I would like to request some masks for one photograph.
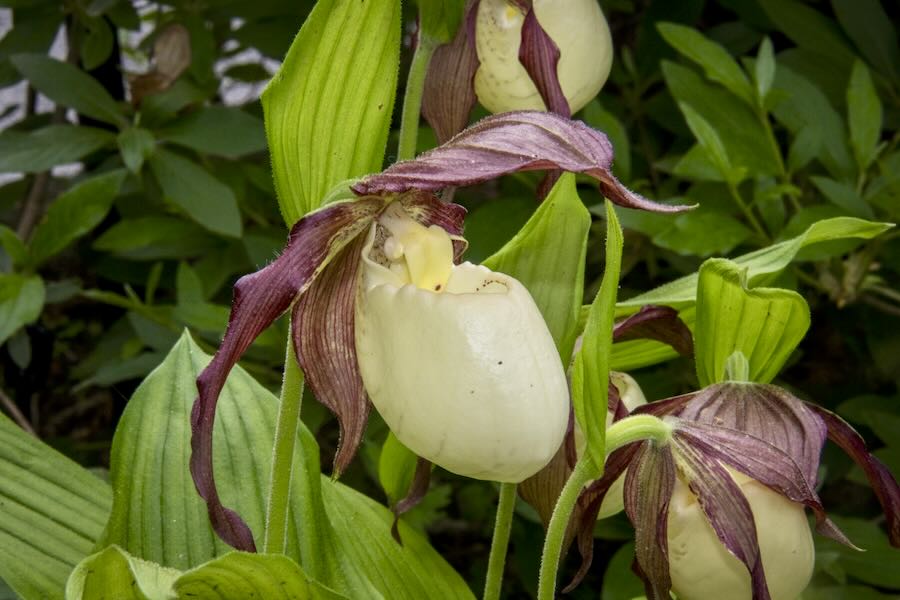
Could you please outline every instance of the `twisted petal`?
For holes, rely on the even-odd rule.
[[[828,438],[844,450],[864,471],[881,505],[885,515],[889,539],[894,547],[900,547],[900,487],[894,477],[883,463],[869,453],[863,439],[853,428],[837,415],[819,406],[809,403],[807,407],[821,417],[828,429]]]
[[[680,411],[679,416],[687,420],[739,430],[765,441],[786,453],[797,463],[811,488],[815,486],[819,462],[826,435],[826,428],[822,419],[808,409],[806,404],[786,391],[774,385],[728,382],[709,386],[696,394],[695,398]]]
[[[628,469],[625,481],[624,496],[626,511],[635,528],[635,571],[644,581],[648,600],[669,600],[671,585],[668,563],[667,530],[668,510],[675,483],[676,465],[670,446],[659,447],[650,442],[643,442]]]
[[[560,49],[539,22],[533,7],[529,7],[522,26],[521,39],[519,50],[519,60],[534,83],[548,111],[558,114],[567,118],[571,116],[570,107],[561,87],[557,70],[560,57]]]
[[[667,306],[645,305],[638,312],[615,324],[613,332],[613,341],[617,342],[638,339],[651,339],[667,344],[684,356],[693,356],[693,337],[691,331],[678,315],[676,310]]]
[[[367,177],[352,187],[358,195],[398,193],[413,189],[433,191],[448,187],[471,185],[519,171],[558,169],[586,174],[596,179],[604,196],[623,206],[663,212],[681,212],[691,207],[658,204],[630,191],[619,183],[610,170],[614,149],[606,136],[578,121],[573,121],[552,113],[532,111],[521,111],[490,116],[470,127],[441,146],[423,154],[413,160],[396,163],[381,173]]]
[[[212,435],[217,400],[229,372],[257,336],[287,309],[297,296],[303,293],[331,259],[367,225],[383,207],[384,201],[379,198],[365,198],[355,202],[335,204],[308,215],[294,225],[283,254],[266,267],[255,273],[242,277],[234,286],[234,298],[228,327],[221,345],[214,358],[197,379],[198,397],[194,404],[191,417],[192,429],[190,469],[198,493],[206,500],[212,527],[224,541],[241,550],[252,551],[256,548],[249,528],[235,512],[222,505],[215,486],[213,470]]]

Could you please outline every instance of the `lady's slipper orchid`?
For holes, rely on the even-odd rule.
[[[557,169],[583,173],[597,179],[602,194],[622,206],[674,213],[687,207],[659,205],[626,189],[611,175],[612,148],[606,136],[582,124],[550,113],[524,112],[488,117],[436,149],[358,182],[352,189],[359,197],[356,201],[331,204],[305,216],[292,228],[285,251],[267,267],[236,282],[230,322],[218,352],[197,380],[199,395],[193,409],[191,470],[197,490],[206,501],[213,528],[229,544],[243,550],[255,549],[252,533],[242,519],[220,502],[213,477],[212,434],[217,399],[229,372],[256,337],[278,317],[292,307],[292,340],[297,359],[316,398],[336,414],[342,432],[334,467],[339,474],[353,458],[367,423],[370,392],[401,440],[460,472],[517,481],[540,468],[554,451],[546,450],[562,437],[559,412],[567,410],[558,355],[546,341],[548,335],[524,290],[513,279],[469,265],[455,266],[464,247],[459,241],[465,210],[430,193],[444,188],[473,184],[517,171]],[[524,388],[501,379],[506,374],[533,370],[526,381],[547,396],[516,397]],[[441,416],[455,414],[472,422],[466,439],[457,441],[462,421],[440,423]],[[381,294],[408,308],[408,321],[387,316],[392,310]],[[436,337],[422,337],[421,347],[404,347],[402,336],[425,333],[430,327]],[[442,381],[424,382],[416,372],[444,373]],[[520,310],[518,328],[499,313]],[[429,397],[455,403],[425,410]],[[546,429],[528,429],[527,419],[546,420]],[[377,372],[379,365],[392,368],[391,378]],[[505,335],[523,347],[500,344]],[[480,404],[465,398],[475,388]],[[493,320],[484,320],[481,310],[492,311]],[[491,327],[506,327],[505,331],[474,331]],[[366,332],[383,331],[380,341]],[[467,402],[471,414],[457,410]],[[404,362],[402,353],[418,355]],[[404,397],[387,398],[394,391]],[[544,354],[553,359],[544,366]]]
[[[475,75],[474,86],[479,102],[490,111],[496,113],[517,110],[549,110],[567,115],[577,112],[600,91],[610,72],[613,53],[610,31],[597,0],[480,0],[475,27],[476,48],[480,64]]]
[[[418,455],[459,475],[505,482],[519,482],[543,467],[559,448],[566,430],[569,407],[566,379],[552,338],[529,292],[514,278],[468,263],[454,265],[451,237],[440,227],[425,228],[391,206],[373,226],[363,250],[363,278],[356,308],[356,345],[361,375],[370,399],[398,439]]]
[[[863,468],[884,510],[889,538],[895,546],[900,545],[900,487],[885,467],[867,451],[861,437],[835,415],[771,385],[727,382],[694,393],[647,405],[634,411],[663,417],[673,428],[670,443],[639,442],[619,449],[610,456],[604,476],[587,491],[589,509],[582,515],[581,538],[589,536],[587,526],[614,481],[625,471],[625,508],[636,530],[636,569],[644,580],[648,599],[668,598],[670,588],[681,598],[727,597],[760,599],[792,599],[807,585],[811,571],[812,551],[802,507],[813,509],[819,532],[848,545],[853,545],[827,517],[814,489],[820,454],[827,435]]]

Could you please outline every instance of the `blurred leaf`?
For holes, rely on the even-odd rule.
[[[719,132],[728,132],[728,136],[721,138],[727,154],[735,167],[745,167],[748,171],[748,175],[773,175],[778,173],[777,158],[766,138],[762,127],[751,109],[729,92],[711,85],[690,69],[664,60],[662,67],[666,82],[676,101],[690,105],[714,129]]]
[[[454,37],[462,19],[466,4],[466,0],[415,0],[419,7],[419,19],[421,30],[432,39],[442,43],[450,42]]]
[[[23,598],[61,599],[67,577],[76,564],[88,554],[102,531],[110,509],[111,487],[77,464],[22,430],[0,412],[0,469],[3,484],[0,490],[0,577]]]
[[[524,225],[534,212],[538,205],[533,197],[517,196],[509,196],[488,201],[468,213],[465,220],[465,236],[469,244],[464,259],[477,264],[496,252],[514,236]]]
[[[22,53],[32,53],[47,54],[65,16],[56,3],[46,2],[42,4],[28,0],[14,7],[10,13],[14,26],[8,29],[0,40],[0,87],[15,84],[20,78],[19,73],[8,60],[10,56]]]
[[[859,195],[854,188],[846,184],[841,183],[829,178],[820,176],[811,176],[810,179],[819,190],[825,197],[829,201],[843,209],[850,215],[862,218],[873,219],[875,216],[871,208]]]
[[[400,36],[400,5],[393,0],[374,0],[360,4],[323,0],[316,4],[293,43],[280,69],[261,96],[270,148],[277,149],[271,157],[279,204],[288,227],[306,213],[318,207],[327,192],[338,182],[381,169],[394,101],[398,71]]]
[[[859,585],[840,585],[826,587],[812,586],[803,591],[802,600],[896,600],[896,595],[885,595],[870,587]]]
[[[112,597],[118,600],[165,600],[169,598],[172,585],[181,574],[178,570],[163,567],[155,563],[138,559],[130,555],[117,546],[113,545],[87,557],[79,563],[67,581],[65,592],[67,600],[105,600]]]
[[[660,23],[656,26],[664,39],[680,53],[701,66],[709,79],[721,84],[734,94],[745,101],[750,107],[754,105],[754,95],[749,80],[734,58],[719,44],[711,40],[698,31],[692,28],[672,23]]]
[[[180,207],[197,223],[209,230],[230,237],[240,237],[242,230],[241,217],[235,196],[231,189],[192,161],[171,152],[160,149],[149,158],[150,166],[166,197]]]
[[[113,33],[106,20],[102,18],[90,18],[84,23],[86,31],[81,41],[80,56],[84,70],[91,71],[103,64],[111,55],[114,46]]]
[[[84,115],[118,126],[124,126],[127,122],[122,112],[116,102],[97,80],[76,67],[41,54],[19,54],[10,58],[14,65],[29,81],[36,89],[58,104],[71,108]]]
[[[670,226],[652,237],[654,244],[681,254],[705,257],[715,254],[726,254],[752,236],[752,231],[732,216],[718,212],[707,212],[693,211],[670,219]]]
[[[119,255],[139,260],[151,260],[169,258],[186,258],[207,252],[215,246],[215,239],[204,230],[192,222],[180,218],[160,216],[121,220],[107,230],[94,242],[93,247],[98,250],[113,252]]]
[[[128,169],[133,173],[138,173],[143,165],[144,161],[152,155],[155,149],[155,140],[152,133],[145,129],[137,127],[129,127],[121,132],[117,138],[118,145],[123,161]]]
[[[854,63],[847,91],[848,117],[850,133],[850,140],[860,171],[865,171],[875,158],[882,125],[882,107],[867,67],[858,59]]]
[[[221,106],[208,106],[200,109],[169,124],[158,132],[160,138],[192,149],[198,152],[235,158],[264,150],[266,146],[264,127],[261,120],[237,108]]]
[[[604,273],[599,291],[588,309],[587,321],[584,329],[582,346],[574,355],[571,379],[572,404],[576,420],[584,435],[586,443],[586,455],[592,458],[595,465],[601,471],[604,463],[605,427],[608,404],[609,363],[612,344],[612,332],[617,291],[619,284],[623,243],[623,235],[612,203],[606,199],[606,248]]]
[[[894,225],[867,221],[849,217],[837,217],[814,223],[801,234],[793,238],[733,259],[737,264],[748,268],[747,281],[748,285],[755,285],[766,282],[770,276],[776,274],[789,265],[802,248],[823,242],[847,238],[871,239],[890,229]],[[694,273],[663,285],[653,290],[617,303],[616,316],[622,316],[632,314],[647,304],[658,304],[671,306],[678,309],[692,305],[696,296],[698,274]]]
[[[51,125],[27,133],[11,130],[0,133],[0,172],[16,172],[35,173],[45,171],[57,165],[74,162],[112,142],[115,137],[110,132],[90,127],[67,125]]]
[[[847,574],[871,585],[900,590],[900,570],[896,569],[896,565],[900,564],[900,550],[890,546],[886,534],[874,523],[855,518],[839,517],[832,515],[834,521],[854,544],[866,551],[862,552],[849,548],[822,536],[815,536],[817,561],[827,558],[833,558]]]
[[[20,266],[26,263],[28,258],[28,249],[17,233],[7,226],[0,224],[0,244],[14,266]]]
[[[482,263],[491,270],[504,273],[516,278],[528,289],[540,311],[556,344],[563,364],[568,363],[577,334],[578,318],[583,296],[585,258],[591,219],[577,192],[574,174],[566,173],[557,182],[535,213],[516,235],[502,248]]]
[[[821,130],[813,124],[807,123],[801,127],[790,144],[788,155],[788,169],[793,172],[804,168],[821,152],[823,143]]]
[[[0,344],[4,343],[10,336],[23,326],[34,322],[40,315],[44,304],[45,290],[42,278],[36,275],[26,276],[15,274],[0,274]]]
[[[204,89],[191,82],[187,78],[181,77],[164,91],[147,96],[142,99],[140,109],[141,124],[148,127],[159,125],[171,119],[181,110],[192,104],[200,103],[211,95],[209,90]]]
[[[759,106],[765,106],[766,99],[774,81],[776,69],[776,65],[772,43],[767,36],[760,45],[755,66],[754,74],[756,86],[756,95]]]
[[[634,542],[628,542],[620,547],[611,558],[604,573],[600,600],[630,600],[644,595],[644,586],[640,579],[632,572],[631,565],[634,559]]]
[[[122,169],[85,179],[61,195],[51,204],[44,218],[37,227],[29,244],[34,265],[39,265],[61,251],[78,238],[88,233],[102,221],[108,213],[127,173]]]
[[[133,31],[140,31],[140,17],[132,2],[121,0],[113,5],[110,9],[105,12],[110,19],[118,28]]]
[[[896,24],[885,11],[880,0],[832,0],[831,4],[840,24],[862,53],[871,66],[895,82],[900,81],[900,50],[897,37]]]
[[[378,479],[390,503],[394,504],[406,496],[411,484],[416,467],[418,457],[398,440],[393,432],[389,432],[381,449],[378,465]]]
[[[746,169],[736,169],[731,163],[721,138],[713,127],[689,105],[679,101],[679,107],[682,112],[689,127],[710,160],[724,180],[734,185],[738,184],[744,177],[746,173]]]
[[[736,263],[726,259],[708,259],[699,269],[696,311],[696,322],[694,330],[696,369],[700,387],[728,380],[726,365],[734,352],[741,352],[749,365],[749,382],[768,383],[777,376],[786,361],[804,336],[810,325],[810,312],[805,300],[794,291],[772,288],[748,288],[745,278],[747,271]]]
[[[806,4],[795,0],[757,0],[776,27],[798,46],[822,54],[831,60],[837,70],[849,69],[855,55],[845,42],[836,24],[821,12]]]

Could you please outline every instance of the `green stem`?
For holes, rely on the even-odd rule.
[[[303,376],[298,364],[290,338],[287,343],[283,383],[280,396],[279,414],[276,427],[271,479],[267,508],[264,553],[284,554],[285,550],[288,516],[290,504],[290,490],[294,453],[298,430],[303,388]]]
[[[597,469],[588,455],[584,455],[576,464],[574,469],[562,490],[553,511],[546,535],[539,574],[538,595],[538,600],[553,600],[555,593],[557,575],[562,548],[571,514],[583,487],[595,476]]]
[[[514,509],[516,502],[516,495],[517,485],[513,483],[502,483],[500,487],[500,493],[490,554],[483,600],[499,600],[501,587]]]
[[[744,201],[734,183],[728,182],[727,186],[731,195],[747,219],[751,226],[764,243],[767,243],[771,240],[765,230],[757,219],[752,210]]]
[[[538,600],[553,600],[555,592],[557,574],[562,549],[568,524],[578,498],[584,486],[602,473],[586,453],[579,460],[561,492],[556,504],[547,530],[542,557],[539,577]],[[635,415],[616,422],[606,431],[606,456],[629,443],[648,439],[665,444],[671,437],[671,426],[655,416],[649,415]]]
[[[416,150],[422,99],[427,69],[434,51],[437,47],[437,43],[420,30],[418,44],[412,59],[407,79],[401,119],[397,157],[397,162],[414,158]]]

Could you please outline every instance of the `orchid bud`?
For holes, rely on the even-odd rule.
[[[668,534],[669,566],[673,590],[680,600],[705,600],[711,598],[726,598],[736,600],[750,600],[752,596],[751,578],[747,569],[720,541],[704,513],[697,498],[683,481],[676,480],[668,514]],[[728,468],[730,475],[739,486],[753,513],[766,582],[772,600],[795,600],[810,582],[814,564],[814,544],[803,505],[790,500],[759,482]]]
[[[568,102],[571,114],[576,112],[596,96],[607,79],[611,68],[613,53],[610,31],[597,0],[533,0],[532,5],[537,21],[560,51],[556,72],[562,92]],[[520,60],[520,47],[526,14],[520,4],[512,0],[481,0],[478,10],[476,26],[476,48],[480,64],[474,79],[475,92],[480,103],[491,112],[496,113],[518,110],[547,110],[540,93]]]
[[[452,238],[438,226],[424,227],[409,217],[399,205],[393,203],[373,225],[362,253],[362,279],[356,306],[355,335],[360,372],[371,401],[399,440],[416,454],[460,475],[504,482],[520,482],[546,465],[560,446],[567,427],[569,403],[565,376],[551,335],[528,291],[515,278],[467,263],[453,265]]]

